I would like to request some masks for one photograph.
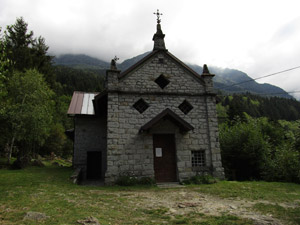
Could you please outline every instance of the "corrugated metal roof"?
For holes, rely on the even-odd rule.
[[[93,101],[94,97],[99,93],[91,93],[75,91],[73,94],[72,98],[67,114],[70,115],[93,115],[95,114],[94,110]]]

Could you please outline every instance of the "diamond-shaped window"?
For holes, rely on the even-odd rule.
[[[188,114],[193,108],[193,106],[186,100],[184,100],[178,107],[184,114]]]
[[[156,83],[163,89],[171,82],[162,74],[155,80],[155,84]]]
[[[142,98],[138,100],[133,106],[138,112],[142,113],[149,107],[148,103],[146,103]]]

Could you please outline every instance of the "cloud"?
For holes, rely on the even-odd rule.
[[[266,75],[291,68],[295,67],[300,66],[300,41],[300,30],[298,29],[300,26],[300,16],[280,27],[275,31],[273,36],[269,40],[260,43],[255,46],[251,50],[249,54],[253,60],[251,64],[245,70],[254,78],[260,77]],[[259,81],[273,84],[281,87],[287,91],[293,91],[300,90],[299,84],[300,80],[300,69],[295,70],[273,76],[267,78]],[[299,94],[295,97],[299,98]]]
[[[114,0],[51,0],[0,0],[0,26],[4,27],[15,22],[16,17],[22,16],[29,25],[29,29],[34,31],[35,35],[45,37],[51,54],[78,53],[87,54],[108,61],[116,55],[123,60],[151,50],[153,46],[152,37],[156,29],[156,21],[153,13],[158,7],[163,14],[162,19],[162,28],[165,35],[166,48],[182,61],[201,65],[205,63],[214,66],[233,68],[247,72],[250,76],[255,77],[279,71],[299,64],[300,52],[299,20],[298,0],[285,0],[271,1],[247,0],[243,1],[233,0],[217,0],[205,1],[191,0],[187,1],[171,0]],[[290,73],[283,76],[275,76],[263,81],[278,85],[287,90],[292,90],[299,81],[298,75]]]

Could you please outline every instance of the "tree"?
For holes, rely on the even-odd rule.
[[[28,31],[28,25],[22,17],[17,19],[14,25],[7,26],[7,28],[4,34],[4,41],[5,49],[8,59],[14,63],[11,69],[16,70],[23,72],[27,69],[35,69],[43,74],[48,84],[53,88],[55,85],[55,78],[54,73],[52,69],[52,61],[53,57],[46,54],[49,48],[48,46],[47,46],[43,37],[34,38],[34,34],[33,31]]]
[[[22,17],[21,18],[17,18],[16,23],[13,25],[7,26],[5,33],[4,40],[5,38],[6,51],[8,58],[14,61],[14,69],[21,71],[24,71],[25,69],[32,68],[32,55],[30,49],[32,46],[34,41],[33,36],[33,31],[28,32],[27,29],[28,24],[24,21]]]
[[[41,74],[35,70],[26,70],[24,73],[20,72],[14,72],[8,83],[8,99],[9,105],[6,116],[10,126],[8,131],[10,140],[9,141],[9,149],[8,160],[9,162],[15,143],[17,143],[18,151],[18,157],[21,158],[25,155],[30,155],[36,151],[37,147],[42,146],[45,140],[49,135],[50,127],[52,120],[54,102],[52,101],[53,93],[45,81],[42,74]]]

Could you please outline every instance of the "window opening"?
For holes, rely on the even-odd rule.
[[[188,114],[193,108],[193,107],[188,101],[184,100],[178,107],[184,114]]]
[[[156,83],[163,89],[171,82],[162,74],[155,80],[155,84]]]
[[[149,106],[142,98],[138,100],[133,106],[138,112],[143,113]]]
[[[192,167],[201,167],[205,166],[205,151],[203,150],[199,150],[201,151],[194,151],[190,152],[192,153]]]

